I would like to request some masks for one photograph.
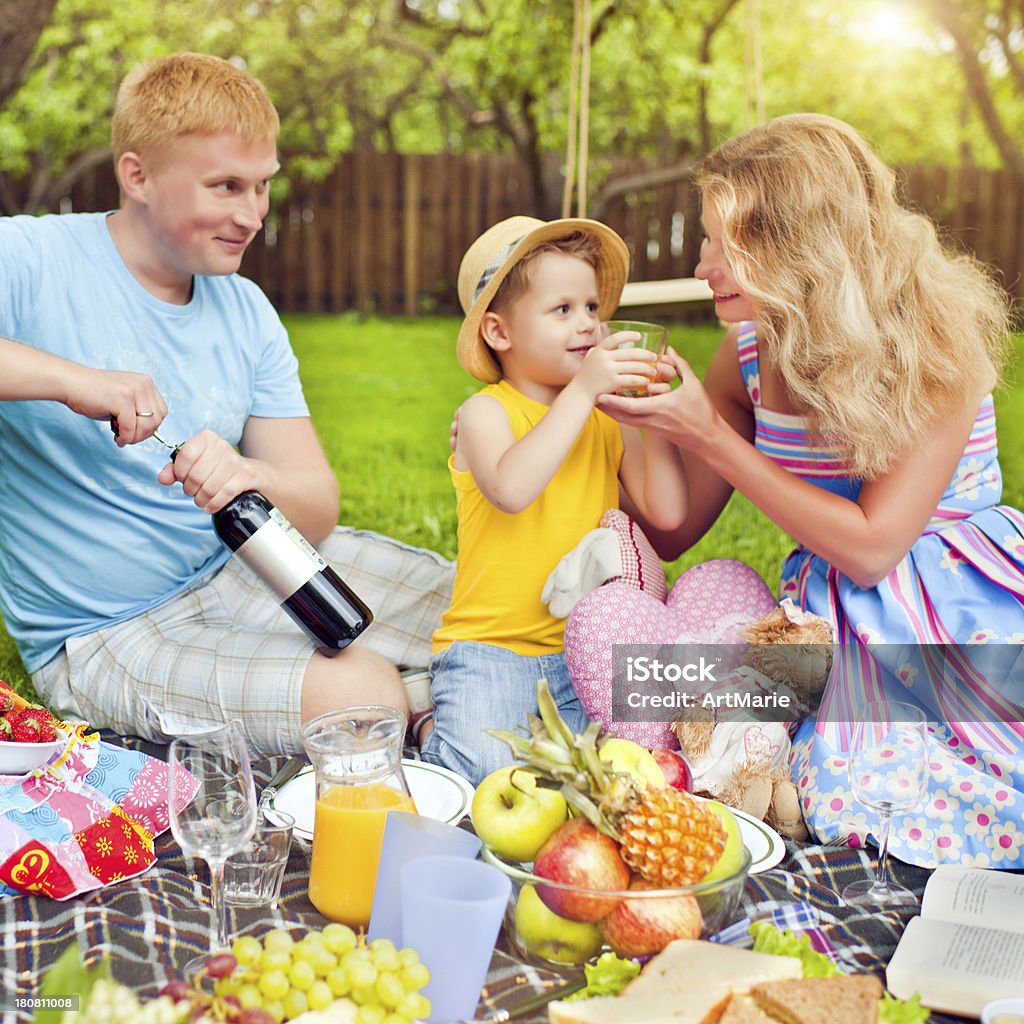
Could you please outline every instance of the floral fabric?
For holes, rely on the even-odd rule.
[[[1003,490],[991,396],[982,401],[962,458],[929,524],[901,563],[875,588],[860,588],[824,560],[801,547],[792,552],[783,565],[780,596],[831,620],[839,642],[834,669],[816,719],[804,721],[794,737],[792,771],[800,790],[804,815],[813,834],[825,842],[845,836],[850,847],[879,842],[877,816],[856,801],[848,784],[849,725],[864,699],[903,700],[923,707],[930,722],[930,777],[924,805],[893,820],[889,851],[906,862],[928,867],[947,862],[1002,868],[1024,869],[1024,711],[1024,671],[1024,520],[1019,510],[998,504]],[[754,407],[756,446],[786,469],[830,491],[855,499],[861,486],[828,451],[811,443],[803,418],[766,409],[760,403],[756,329],[751,322],[740,327],[739,352],[741,371]],[[985,657],[1000,670],[990,672]]]
[[[70,733],[66,747],[41,768],[22,776],[0,776],[0,894],[20,893],[42,895],[61,900],[143,873],[154,863],[153,838],[168,828],[167,764],[140,752],[109,745],[82,727]]]

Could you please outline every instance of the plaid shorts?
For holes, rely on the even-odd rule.
[[[257,578],[239,559],[232,558],[220,569],[163,604],[135,618],[67,641],[63,652],[32,675],[40,696],[61,713],[118,732],[162,743],[236,717],[244,723],[250,746],[261,754],[299,751],[301,687],[313,646]],[[450,600],[455,565],[430,550],[415,548],[375,533],[338,527],[318,549],[374,613],[374,623],[356,642],[382,655],[402,670],[413,711],[423,704],[433,632]]]

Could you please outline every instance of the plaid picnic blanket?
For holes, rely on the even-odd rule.
[[[190,959],[208,949],[215,927],[208,900],[208,875],[203,864],[184,856],[169,832],[155,840],[156,865],[140,876],[61,902],[41,896],[11,895],[0,899],[0,994],[3,1024],[28,1021],[30,1013],[14,1009],[16,996],[35,995],[42,975],[70,943],[78,943],[87,963],[109,955],[115,977],[145,995],[152,995]],[[802,899],[817,913],[819,929],[844,968],[882,973],[910,916],[909,911],[866,912],[843,906],[838,893],[848,882],[870,875],[874,859],[860,850],[787,843],[787,855],[777,868],[749,877],[742,900],[742,915],[756,916]],[[232,933],[260,934],[271,928],[321,928],[326,923],[309,901],[307,891],[311,846],[298,839],[294,840],[277,910],[232,908]],[[563,984],[566,978],[550,971],[525,966],[500,946],[495,954],[478,1015],[500,1007],[511,1009],[549,988]],[[927,870],[892,862],[897,881],[920,893],[929,874]],[[257,779],[264,784],[279,766],[280,760],[270,759],[255,766]],[[524,1024],[540,1024],[548,1019],[545,1009],[521,1018]],[[934,1013],[935,1024],[960,1020]]]

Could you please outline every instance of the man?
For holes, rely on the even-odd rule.
[[[42,401],[0,404],[6,524],[0,538],[0,606],[41,697],[59,710],[99,726],[161,740],[239,717],[254,750],[295,751],[303,722],[327,709],[374,702],[406,709],[405,691],[396,666],[426,667],[431,631],[448,600],[451,569],[441,557],[375,535],[336,529],[338,485],[313,429],[284,327],[261,291],[235,272],[268,211],[270,179],[277,170],[278,115],[258,80],[224,60],[196,54],[176,54],[147,63],[130,74],[119,89],[112,124],[112,147],[122,199],[115,213],[0,219],[0,333],[88,368],[147,374],[160,392],[151,404],[125,413],[129,441],[147,437],[148,424],[182,444],[173,463],[155,441],[116,447],[105,422],[77,419],[68,408]],[[315,650],[250,571],[230,559],[209,518],[244,489],[262,491],[325,556],[375,612],[376,622],[361,639],[332,659]]]

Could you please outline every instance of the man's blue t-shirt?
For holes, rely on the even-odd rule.
[[[0,402],[0,610],[30,672],[49,662],[68,638],[131,618],[170,598],[227,560],[228,553],[213,530],[212,521],[177,484],[165,487],[155,479],[169,452],[153,439],[122,449],[115,446],[108,422],[83,418],[55,401]],[[207,427],[236,446],[248,418],[308,416],[294,357],[282,322],[256,284],[238,276],[195,278],[193,296],[186,306],[162,302],[143,288],[121,260],[102,214],[0,218],[0,334],[94,368],[144,372],[151,376],[170,409],[159,433],[178,443]]]

